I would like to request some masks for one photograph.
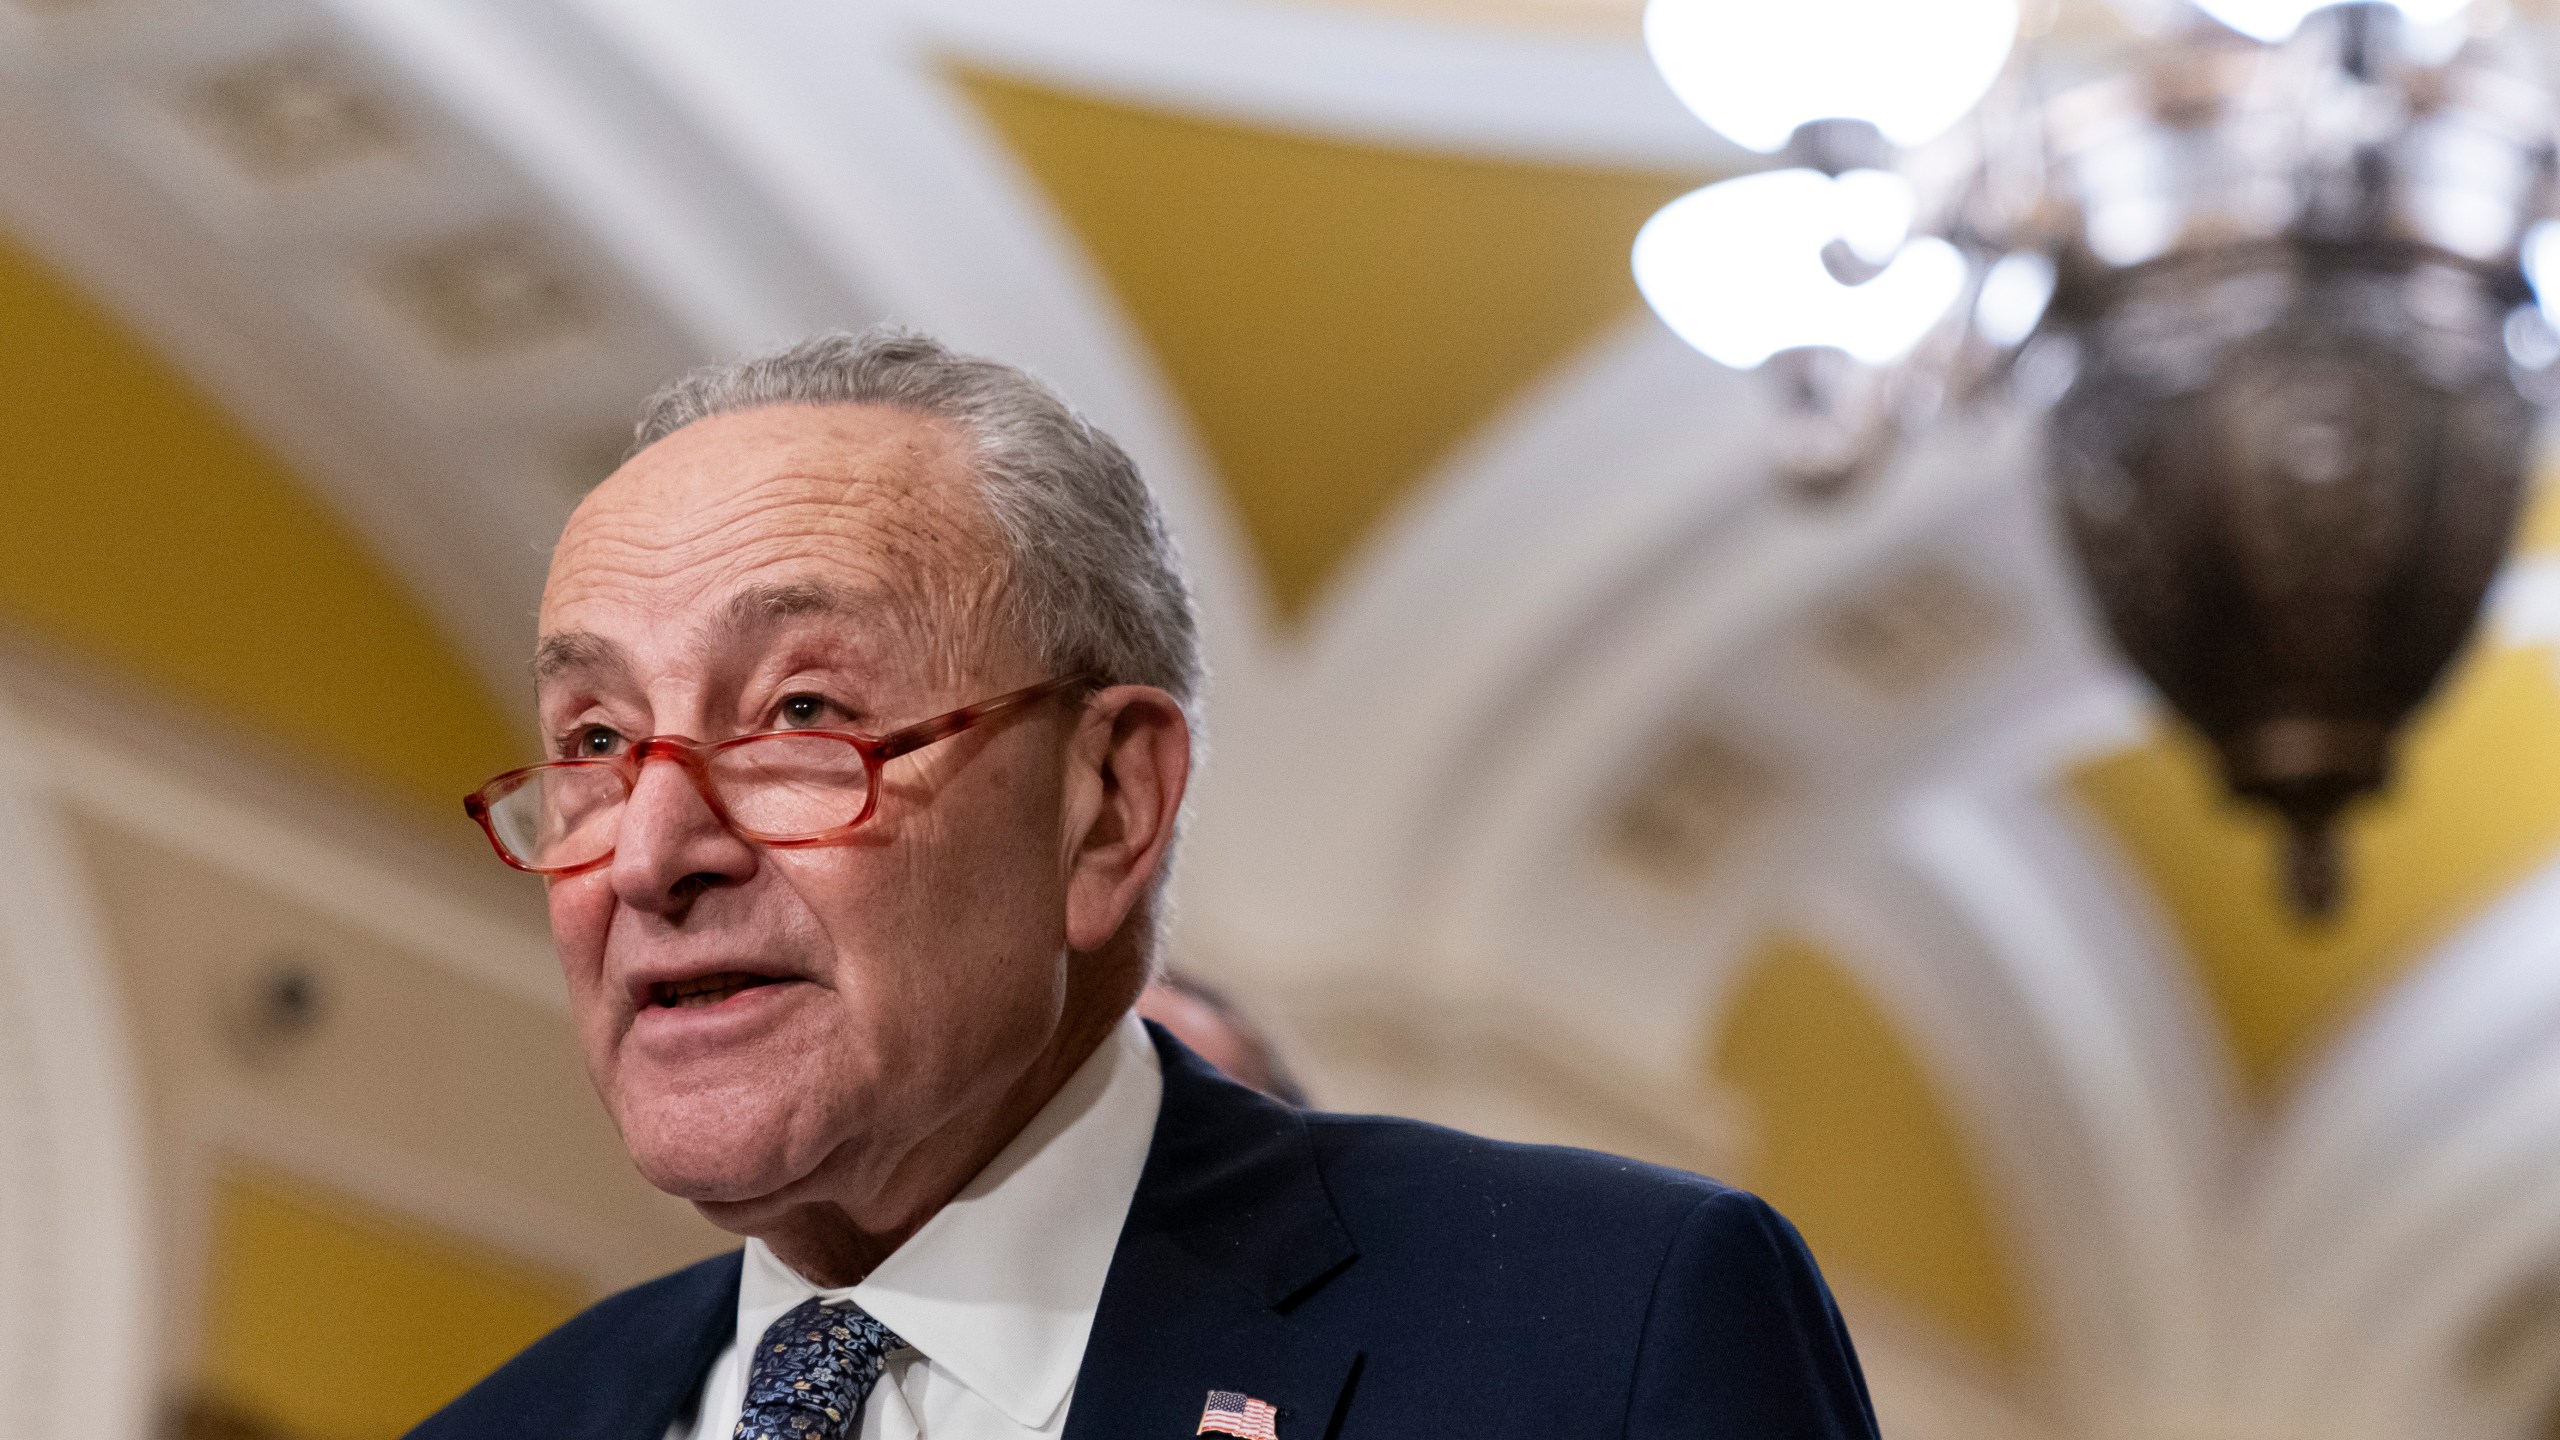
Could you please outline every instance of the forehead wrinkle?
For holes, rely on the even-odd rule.
[[[794,550],[822,564],[834,557],[859,569],[912,569],[916,581],[992,541],[990,529],[962,498],[902,475],[840,474],[798,467],[729,484],[709,483],[707,494],[668,493],[666,489],[609,495],[601,490],[573,517],[559,553],[578,569],[607,568],[647,581],[671,579],[690,571],[719,571]]]
[[[884,624],[929,671],[951,671],[957,653],[983,649],[982,629],[1011,565],[957,437],[915,417],[856,409],[712,418],[655,445],[589,496],[556,557],[546,605],[565,621],[599,595],[638,602],[662,637],[682,644],[765,629],[798,616],[829,613]]]

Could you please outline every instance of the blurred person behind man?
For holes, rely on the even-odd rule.
[[[1310,1099],[1282,1057],[1274,1040],[1261,1024],[1238,1007],[1224,992],[1184,970],[1167,968],[1151,981],[1138,1000],[1136,1015],[1158,1025],[1224,1075],[1292,1107],[1305,1108]]]
[[[420,1440],[1016,1440],[1020,1437],[1669,1437],[1817,1440],[1875,1435],[1855,1353],[1797,1233],[1763,1202],[1707,1180],[1592,1153],[1503,1145],[1413,1122],[1308,1114],[1229,1081],[1131,1010],[1157,958],[1161,893],[1189,771],[1200,651],[1187,587],[1154,501],[1121,449],[1028,375],[904,332],[835,335],[682,380],[649,403],[633,457],[581,502],[555,550],[539,616],[535,693],[548,759],[495,779],[468,802],[504,860],[541,876],[588,1072],[640,1173],[745,1241],[745,1247],[607,1299],[543,1339],[417,1429]]]

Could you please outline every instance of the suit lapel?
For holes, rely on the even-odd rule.
[[[724,1347],[733,1340],[736,1327],[741,1255],[735,1251],[686,1274],[699,1273],[699,1280],[669,1298],[665,1320],[627,1335],[626,1381],[591,1399],[560,1433],[582,1440],[661,1440]]]
[[[1289,1319],[1290,1307],[1357,1258],[1324,1189],[1304,1121],[1297,1113],[1226,1081],[1158,1028],[1149,1026],[1165,1070],[1164,1101],[1146,1165],[1103,1291],[1070,1409],[1065,1440],[1141,1440],[1194,1435],[1209,1391],[1238,1391],[1277,1407],[1280,1440],[1324,1440],[1359,1361],[1359,1352]]]

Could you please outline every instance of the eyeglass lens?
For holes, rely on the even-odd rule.
[[[752,839],[779,841],[811,837],[849,826],[863,813],[869,776],[859,750],[838,736],[779,734],[749,738],[703,754],[709,784],[736,830]],[[541,869],[574,867],[594,861],[614,849],[629,790],[623,766],[596,763],[546,767],[530,772],[516,788],[488,802],[490,824],[511,857]]]

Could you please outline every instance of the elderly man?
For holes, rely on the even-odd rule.
[[[1409,1122],[1303,1114],[1230,1082],[1130,1013],[1155,960],[1161,894],[1189,769],[1198,647],[1186,587],[1158,512],[1125,454],[1030,377],[908,333],[835,336],[681,381],[650,403],[635,456],[580,505],[554,553],[535,665],[548,762],[498,778],[468,802],[506,861],[543,877],[585,1063],[640,1172],[745,1241],[745,1248],[603,1301],[524,1353],[414,1432],[425,1440],[1110,1437],[1872,1437],[1861,1376],[1831,1298],[1793,1229],[1759,1201],[1708,1181],[1595,1154],[1501,1145]]]

